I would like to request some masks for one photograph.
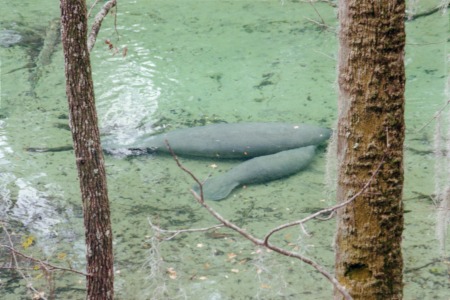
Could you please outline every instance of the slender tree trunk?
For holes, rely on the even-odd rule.
[[[112,235],[110,219],[110,213],[103,156],[100,142],[89,54],[87,47],[87,14],[85,0],[61,0],[62,40],[65,60],[66,92],[68,99],[70,115],[70,122],[82,197],[87,253],[87,273],[91,275],[87,279],[87,299],[113,299],[113,266]]]
[[[403,0],[341,0],[339,4],[340,34],[339,73],[339,117],[337,137],[339,166],[337,200],[342,202],[354,195],[374,176],[368,189],[338,213],[338,230],[336,238],[336,277],[348,290],[354,299],[401,299],[403,286],[402,281],[402,272],[403,266],[401,248],[403,225],[402,191],[403,185],[404,98],[405,76],[403,59],[405,42],[404,19],[405,5]],[[342,299],[341,294],[335,290],[335,299]],[[381,164],[378,172],[374,173]]]

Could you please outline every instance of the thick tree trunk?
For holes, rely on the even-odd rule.
[[[84,0],[61,0],[62,39],[65,61],[66,91],[68,99],[70,115],[70,122],[82,196],[87,252],[87,273],[91,275],[87,279],[87,299],[113,299],[113,266],[112,235],[110,219],[110,213],[103,156],[100,142],[89,54],[87,47],[87,12]]]
[[[342,202],[354,195],[371,179],[376,169],[381,166],[373,178],[368,189],[338,213],[338,230],[336,238],[336,277],[348,290],[354,299],[402,299],[402,263],[401,244],[403,225],[403,212],[402,199],[403,177],[404,102],[405,75],[403,62],[405,39],[404,22],[405,0],[341,0],[339,4],[340,34],[339,75],[339,94],[338,150],[339,172],[337,197],[338,202]],[[342,299],[341,294],[336,290],[334,299]]]

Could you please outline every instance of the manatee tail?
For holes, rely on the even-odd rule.
[[[239,185],[239,183],[234,181],[230,182],[226,180],[224,180],[223,176],[217,176],[209,179],[203,183],[203,195],[205,199],[212,200],[221,200],[227,197],[235,187]],[[196,193],[200,195],[200,189],[198,183],[191,188],[196,192]]]

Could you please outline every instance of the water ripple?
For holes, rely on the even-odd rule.
[[[102,84],[96,87],[97,95],[97,104],[101,127],[104,134],[111,134],[110,138],[114,139],[118,144],[128,144],[133,142],[138,136],[149,130],[143,126],[147,121],[154,114],[158,107],[158,100],[161,94],[161,88],[156,85],[154,81],[156,64],[150,60],[150,54],[148,49],[134,45],[132,54],[125,58],[113,57],[102,61],[103,66],[99,70],[104,74],[96,73],[95,76],[100,76]]]

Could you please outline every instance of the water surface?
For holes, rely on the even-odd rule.
[[[336,122],[337,94],[336,80],[337,24],[335,8],[325,3],[308,4],[297,1],[190,1],[121,1],[117,15],[117,29],[111,16],[105,20],[97,43],[91,55],[100,126],[105,139],[129,144],[142,136],[160,131],[220,122],[265,121],[301,122],[330,127]],[[283,258],[256,247],[229,230],[221,229],[212,234],[198,233],[180,235],[171,240],[156,244],[148,219],[166,229],[207,227],[218,223],[196,204],[189,192],[192,180],[178,168],[168,155],[127,158],[107,155],[106,159],[114,236],[117,299],[272,299],[329,299],[332,290],[331,285],[313,269],[293,259]],[[31,153],[24,151],[26,147],[54,147],[70,144],[62,51],[60,43],[54,50],[48,63],[39,62],[47,30],[59,13],[58,3],[29,1],[7,3],[1,13],[0,30],[12,30],[22,35],[26,42],[1,47],[0,176],[1,218],[7,222],[18,248],[26,237],[33,236],[35,243],[24,251],[49,260],[55,264],[84,270],[84,235],[80,197],[73,152]],[[407,115],[405,206],[406,229],[404,239],[405,275],[405,299],[445,299],[448,289],[447,269],[444,263],[433,263],[441,257],[434,231],[434,204],[431,198],[434,188],[432,147],[433,123],[421,130],[445,101],[447,17],[436,14],[407,23],[408,42],[405,60],[407,68]],[[335,202],[325,191],[325,156],[322,149],[308,170],[286,179],[236,190],[226,201],[211,203],[221,214],[260,237],[271,228],[287,221],[296,220]],[[307,224],[308,236],[299,228],[286,231],[273,238],[277,243],[315,259],[329,269],[333,269],[333,236],[336,222],[332,221]],[[55,283],[57,299],[84,299],[84,279],[77,275],[57,273]],[[226,171],[237,162],[182,158],[182,162],[200,178]],[[0,290],[3,299],[17,299],[26,296],[25,283],[18,276],[3,272]],[[31,272],[35,288],[49,293],[49,284],[38,272]],[[105,39],[115,46],[110,51]],[[323,19],[327,27],[316,25]],[[121,56],[125,47],[128,55]]]

